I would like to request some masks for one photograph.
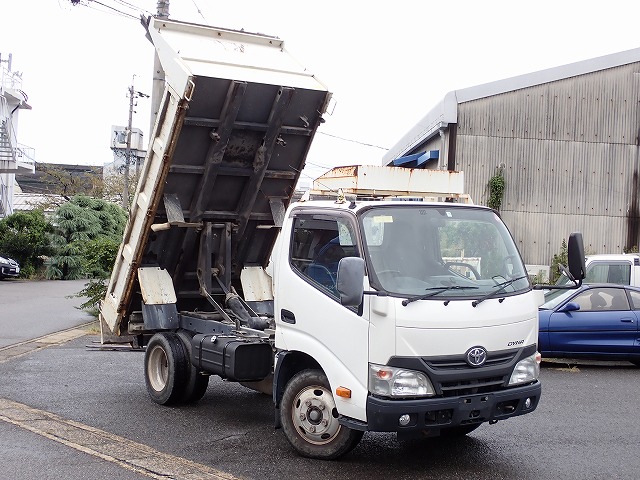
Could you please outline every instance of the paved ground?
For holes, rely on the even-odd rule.
[[[84,298],[68,298],[84,288],[88,280],[52,281],[28,281],[7,279],[0,282],[0,348],[19,343],[90,322],[94,319],[85,312],[76,308],[83,303]]]
[[[113,350],[96,349],[99,337],[89,330],[72,326],[63,332],[0,348],[0,478],[16,480],[47,479],[169,479],[201,480],[335,478],[346,480],[410,480],[419,479],[530,480],[636,479],[640,470],[640,421],[636,412],[640,393],[640,370],[624,362],[546,363],[542,370],[543,396],[538,409],[532,414],[481,427],[470,435],[457,441],[444,439],[398,442],[393,434],[367,433],[357,448],[338,462],[322,462],[301,458],[292,451],[282,433],[273,429],[273,405],[269,397],[214,377],[205,396],[197,405],[179,408],[162,407],[151,402],[144,387],[143,352],[120,347]],[[52,299],[72,317],[77,313],[72,300],[45,292],[47,286],[56,289],[70,285],[28,284],[14,285],[25,292],[40,291],[25,314],[25,325],[44,323],[48,329],[69,318],[61,318],[39,305],[38,299]]]

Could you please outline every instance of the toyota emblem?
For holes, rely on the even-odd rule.
[[[466,353],[466,360],[469,365],[473,367],[480,367],[486,362],[487,358],[487,350],[483,347],[477,346],[469,349]]]

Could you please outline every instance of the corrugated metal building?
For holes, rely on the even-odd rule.
[[[582,231],[587,253],[618,253],[639,243],[640,226],[638,197],[640,156],[640,48],[451,92],[393,147],[383,159],[383,164],[392,164],[395,159],[412,154],[437,150],[439,158],[428,167],[464,171],[467,191],[476,204],[488,204],[488,181],[502,168],[505,186],[500,213],[511,230],[526,263],[547,265],[571,231]]]

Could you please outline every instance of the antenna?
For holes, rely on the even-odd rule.
[[[12,55],[10,52],[8,55],[8,59],[6,60],[2,60],[2,57],[0,53],[0,63],[7,63],[7,67],[9,72],[11,72],[12,66]]]

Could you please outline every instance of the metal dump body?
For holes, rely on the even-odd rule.
[[[292,195],[312,140],[330,97],[326,88],[287,53],[281,40],[274,37],[151,18],[147,32],[155,47],[165,72],[166,86],[124,235],[101,311],[102,322],[115,334],[124,336],[131,312],[140,311],[142,298],[137,272],[138,267],[156,266],[167,271],[175,289],[177,310],[206,310],[211,308],[200,292],[199,274],[204,277],[212,295],[224,292],[224,288],[210,278],[210,271],[228,288],[240,289],[240,271],[245,266],[266,265],[285,209]]]

